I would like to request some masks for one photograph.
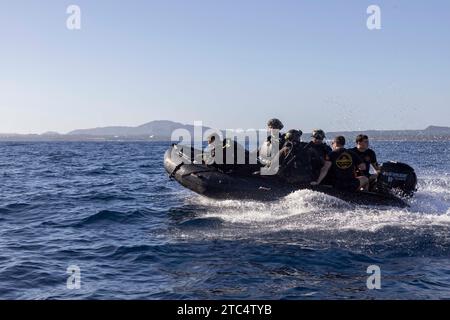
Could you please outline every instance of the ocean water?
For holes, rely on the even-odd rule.
[[[408,209],[385,207],[356,207],[326,195],[309,191],[299,191],[273,203],[241,201],[215,201],[195,195],[169,179],[163,168],[163,154],[169,143],[93,142],[12,143],[2,142],[0,146],[0,299],[422,299],[450,298],[450,142],[379,142],[372,144],[380,159],[404,161],[415,167],[419,178],[419,191]],[[366,285],[369,265],[378,265],[381,271],[381,290],[369,290]],[[67,285],[69,265],[80,269],[80,289],[69,289]]]

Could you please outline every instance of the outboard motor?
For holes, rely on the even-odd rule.
[[[413,168],[406,164],[398,162],[391,162],[382,163],[381,172],[378,177],[377,186],[380,191],[388,192],[393,191],[398,193],[403,196],[410,197],[418,190],[416,189],[417,183],[417,177]]]

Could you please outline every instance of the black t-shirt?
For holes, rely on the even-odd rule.
[[[316,144],[312,142],[311,142],[307,144],[309,145],[307,146],[315,150],[323,160],[326,159],[327,155],[332,151],[331,147],[324,143]]]
[[[291,143],[293,142],[287,141],[286,141],[283,146],[283,147],[280,151],[279,157],[280,155],[279,161],[280,165],[284,165],[292,159],[292,157],[300,158],[301,157],[306,153],[309,157],[314,151],[307,148],[307,143],[303,142]]]
[[[328,156],[328,160],[332,162],[332,169],[337,183],[344,183],[355,179],[355,173],[357,168],[362,162],[359,156],[350,150],[343,148],[336,150],[332,151]]]
[[[366,170],[362,171],[360,170],[361,174],[369,177],[370,175],[370,164],[374,164],[378,165],[377,160],[377,158],[375,152],[371,149],[367,149],[367,150],[363,152],[359,151],[356,147],[350,150],[354,152],[354,153],[358,155],[362,161],[366,164]]]
[[[332,150],[328,145],[324,143],[316,144],[311,141],[312,142],[309,142],[307,146],[308,150],[310,150],[311,154],[311,161],[313,173],[313,176],[317,179],[324,164],[325,160],[328,160],[328,155]]]
[[[301,142],[294,143],[287,141],[284,146],[281,150],[279,160],[281,167],[281,171],[280,169],[281,176],[285,178],[287,182],[291,183],[304,184],[309,184],[313,179],[313,175],[311,162],[312,154],[317,152],[316,151],[307,147],[307,143]]]

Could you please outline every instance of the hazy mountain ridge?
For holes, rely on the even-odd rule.
[[[372,130],[350,131],[330,132],[327,134],[328,138],[331,138],[338,135],[342,135],[348,138],[353,138],[360,134],[364,134],[368,135],[371,139],[376,140],[439,140],[441,139],[446,140],[450,140],[450,127],[434,126],[429,126],[423,130]]]
[[[156,120],[136,127],[126,126],[116,126],[102,127],[90,129],[80,129],[69,132],[67,135],[78,135],[111,136],[135,136],[152,135],[165,136],[170,137],[173,131],[177,129],[185,129],[189,131],[189,132],[193,131],[194,126],[166,120]]]
[[[177,129],[186,129],[193,137],[194,133],[194,126],[166,120],[155,120],[136,127],[128,126],[113,126],[74,130],[66,134],[60,134],[56,132],[50,131],[40,134],[0,134],[0,141],[123,141],[170,141],[171,136],[173,131]],[[362,133],[367,134],[372,140],[450,140],[450,127],[436,126],[430,126],[423,130],[371,130],[351,131],[327,132],[327,138],[331,138],[337,135],[343,135],[349,139],[353,139],[357,134]],[[309,140],[309,134],[305,132],[302,139]],[[203,130],[211,129],[208,127],[204,127]]]

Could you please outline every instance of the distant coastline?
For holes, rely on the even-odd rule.
[[[81,129],[72,131],[66,134],[62,134],[55,132],[48,132],[41,134],[4,134],[0,133],[0,141],[10,142],[19,141],[27,142],[40,141],[44,142],[57,141],[90,141],[94,142],[109,141],[171,141],[171,133],[176,129],[185,129],[193,134],[194,126],[166,120],[159,120],[146,123],[140,126],[134,127],[114,126],[89,129]],[[430,126],[422,130],[369,130],[353,131],[331,132],[327,133],[328,139],[337,135],[343,135],[350,139],[361,133],[369,135],[372,140],[387,141],[450,141],[450,127],[434,126]],[[304,139],[308,140],[305,133]],[[206,126],[205,129],[210,129]]]

